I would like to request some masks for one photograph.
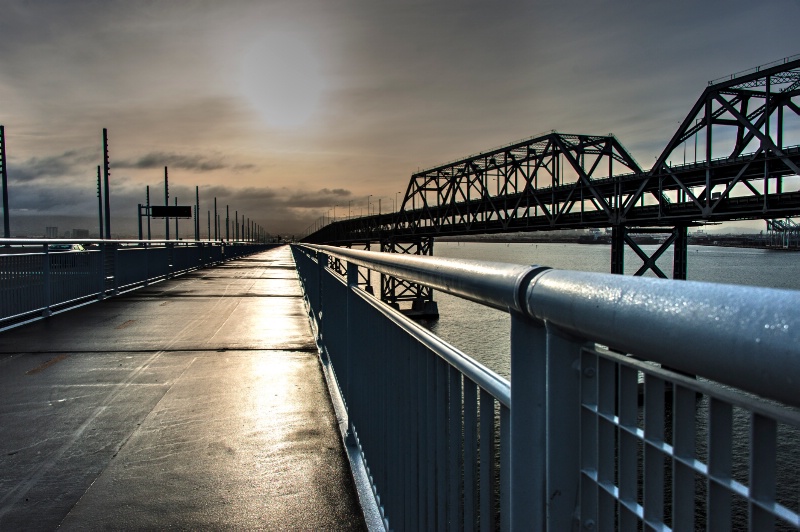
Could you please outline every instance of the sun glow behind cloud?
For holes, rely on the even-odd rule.
[[[246,100],[270,128],[297,128],[305,125],[312,119],[319,107],[325,87],[319,58],[309,41],[298,33],[284,32],[271,32],[252,42],[242,59],[241,82],[240,88]]]

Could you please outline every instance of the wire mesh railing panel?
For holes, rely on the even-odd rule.
[[[43,309],[47,304],[47,295],[45,291],[44,254],[15,254],[13,255],[0,255],[0,317],[5,318]]]
[[[91,296],[97,294],[99,286],[97,281],[102,262],[101,252],[95,251],[80,253],[49,253],[50,269],[50,305],[56,305]]]

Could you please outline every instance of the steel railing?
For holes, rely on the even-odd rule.
[[[347,412],[348,441],[362,451],[379,508],[393,529],[494,529],[517,530],[750,528],[756,530],[800,527],[800,463],[800,392],[800,293],[793,291],[568,271],[494,263],[378,253],[304,244],[292,247],[323,358],[332,365]],[[511,384],[366,292],[359,284],[359,268],[412,281],[510,313]]]
[[[126,291],[199,268],[213,265],[265,249],[266,244],[183,241],[92,240],[88,239],[73,240],[63,239],[0,239],[0,328],[39,316],[48,316],[53,312]],[[61,251],[58,245],[85,245],[85,250]]]

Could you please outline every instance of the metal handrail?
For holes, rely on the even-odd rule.
[[[348,441],[366,461],[375,501],[396,530],[472,527],[480,515],[480,529],[493,529],[497,516],[502,530],[632,529],[643,524],[655,528],[694,529],[699,521],[726,523],[746,505],[750,530],[770,529],[776,520],[800,529],[800,514],[790,499],[769,487],[792,482],[800,423],[800,400],[796,393],[800,375],[800,319],[793,310],[800,304],[800,292],[795,291],[558,270],[540,267],[371,252],[315,245],[300,245],[293,249],[320,350],[340,380],[347,411]],[[510,313],[510,384],[412,322],[362,289],[360,268],[435,288]],[[751,449],[746,463],[731,458],[733,445]],[[670,516],[665,516],[664,490],[674,493]],[[706,480],[706,491],[695,492],[697,476]],[[665,477],[666,460],[671,461],[672,476]],[[499,465],[499,476],[493,476],[492,465]],[[707,458],[697,453],[707,444]]]
[[[690,373],[735,386],[749,392],[800,407],[800,315],[795,311],[800,305],[800,292],[795,291],[688,281],[679,281],[562,270],[549,270],[540,267],[372,252],[317,245],[304,246],[382,273],[426,285],[438,290],[508,312],[518,312],[623,351]]]
[[[800,317],[795,310],[800,304],[800,291],[688,281],[680,281],[562,270],[546,272],[527,291],[527,312],[531,317],[556,324],[561,328],[615,348],[693,375],[698,375],[794,406],[800,406],[800,396],[797,391],[800,380]]]

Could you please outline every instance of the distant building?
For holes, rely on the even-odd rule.
[[[58,238],[58,227],[56,226],[47,226],[46,228],[46,232],[45,234],[46,238]]]
[[[79,239],[88,239],[89,237],[89,230],[83,229],[73,229],[72,232],[72,238]]]

